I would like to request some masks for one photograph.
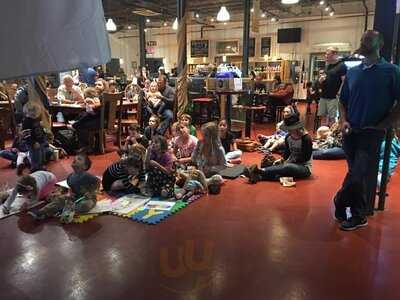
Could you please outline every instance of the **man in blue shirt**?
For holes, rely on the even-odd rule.
[[[400,98],[400,69],[381,58],[379,53],[383,46],[383,36],[378,32],[370,30],[365,32],[361,39],[361,45],[357,52],[365,57],[362,64],[349,70],[343,85],[340,97],[341,109],[341,123],[344,134],[343,145],[348,165],[348,172],[345,178],[341,189],[337,194],[334,200],[336,209],[335,218],[341,223],[340,228],[344,230],[353,230],[368,224],[366,216],[370,201],[375,198],[376,182],[378,168],[379,152],[385,129],[391,126],[400,114],[400,106],[398,102]],[[346,207],[351,207],[352,218],[346,220]]]

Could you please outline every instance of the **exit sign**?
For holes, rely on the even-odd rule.
[[[147,47],[153,47],[157,46],[157,42],[155,41],[147,41],[146,43]]]

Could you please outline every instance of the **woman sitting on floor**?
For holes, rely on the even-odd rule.
[[[216,124],[211,122],[205,124],[201,127],[202,139],[198,142],[196,147],[192,155],[192,161],[198,168],[201,171],[207,176],[205,177],[210,177],[230,165],[227,162],[225,156],[225,152],[220,140],[218,133],[218,128]]]
[[[288,134],[285,139],[286,149],[282,159],[279,159],[274,162],[273,166],[259,169],[256,164],[246,169],[244,175],[249,178],[249,183],[256,183],[261,180],[270,180],[274,181],[279,179],[281,177],[306,178],[311,175],[312,163],[312,140],[304,128],[303,124],[299,119],[299,115],[295,114],[284,120],[283,130],[288,131]]]

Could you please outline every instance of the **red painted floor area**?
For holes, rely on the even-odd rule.
[[[344,162],[330,162],[314,161],[314,174],[312,179],[298,182],[296,189],[286,189],[275,183],[264,182],[249,186],[243,178],[228,182],[220,195],[205,197],[159,225],[150,226],[113,216],[102,216],[85,224],[61,226],[56,220],[37,224],[27,216],[11,217],[0,222],[0,299],[208,299],[319,299],[399,299],[398,285],[400,276],[400,235],[399,175],[395,175],[390,183],[387,210],[372,217],[367,228],[347,233],[340,231],[332,216],[332,197],[340,185],[346,169]],[[115,152],[93,158],[94,164],[93,172],[100,175],[105,166],[117,158]],[[70,170],[68,159],[49,166],[62,180]],[[15,177],[2,160],[0,164],[0,183],[13,182]],[[245,153],[244,163],[258,162],[262,155]]]

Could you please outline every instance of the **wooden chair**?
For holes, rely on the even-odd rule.
[[[100,154],[104,154],[106,146],[105,143],[106,142],[105,135],[106,130],[111,131],[115,131],[115,125],[117,109],[117,105],[122,93],[113,94],[107,93],[103,93],[101,100],[100,117],[100,121],[99,128],[91,133],[98,136],[99,146],[99,150]]]
[[[122,129],[127,129],[130,125],[134,124],[138,124],[137,116],[134,118],[129,118],[129,114],[128,113],[128,118],[123,118],[124,108],[123,109],[124,100],[124,96],[123,98],[124,93],[117,93],[112,95],[116,95],[117,98],[119,103],[119,106],[117,110],[118,111],[117,128],[117,146],[121,148],[121,141]],[[137,113],[139,107],[135,106],[137,107],[132,110]]]

